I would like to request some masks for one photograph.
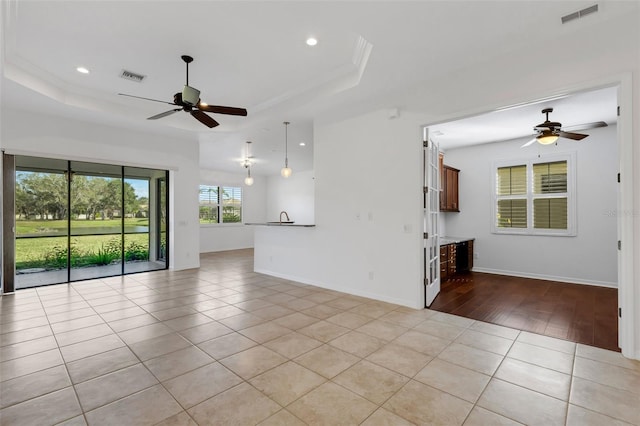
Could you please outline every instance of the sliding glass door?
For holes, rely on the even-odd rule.
[[[68,203],[68,161],[30,157],[15,157],[15,289],[67,282],[69,278],[67,265],[69,260]]]
[[[74,281],[122,274],[122,239],[123,211],[122,194],[123,180],[121,166],[71,161],[70,166],[70,254],[70,281]]]
[[[124,273],[130,273],[160,269],[164,269],[166,264],[166,257],[160,257],[159,244],[163,244],[160,239],[162,230],[161,224],[166,223],[166,204],[158,201],[166,199],[166,186],[159,183],[166,181],[166,171],[125,167],[124,172],[125,179],[124,184],[125,190],[124,205],[125,219],[124,248],[125,254]],[[159,184],[162,188],[156,188]]]
[[[15,210],[16,224],[15,289],[168,268],[167,243],[167,191],[168,171],[94,163],[16,156]]]

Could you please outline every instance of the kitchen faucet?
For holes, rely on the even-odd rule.
[[[286,221],[289,222],[290,220],[290,219],[286,211],[282,211],[280,214],[280,223],[282,223],[282,215],[284,214],[286,218]]]

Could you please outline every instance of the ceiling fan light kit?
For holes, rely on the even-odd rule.
[[[549,145],[555,143],[560,137],[564,138],[579,141],[589,136],[590,135],[568,132],[562,129],[562,124],[559,122],[551,122],[549,119],[549,113],[553,112],[553,108],[546,108],[541,111],[546,115],[545,122],[533,127],[537,134],[533,139],[521,146],[523,148],[537,142],[543,145]],[[573,130],[592,129],[590,128],[604,127],[608,126],[606,122],[600,121],[599,122],[589,123],[573,126],[570,128]]]
[[[241,116],[247,116],[247,109],[234,107],[209,105],[200,101],[200,91],[193,87],[189,86],[189,65],[193,60],[192,56],[182,55],[181,58],[186,64],[186,83],[183,88],[182,92],[176,93],[173,98],[173,102],[169,102],[120,93],[119,95],[152,101],[164,103],[178,107],[173,109],[147,118],[149,120],[156,120],[173,114],[181,110],[187,112],[201,123],[210,128],[217,127],[219,123],[205,112],[212,113]]]
[[[554,134],[550,131],[543,131],[540,135],[536,137],[537,140],[540,144],[545,145],[549,145],[554,143],[558,140],[559,136]]]
[[[290,123],[286,121],[282,123],[285,125],[285,167],[281,169],[281,175],[282,177],[287,178],[291,176],[292,174],[292,170],[288,165],[288,134],[287,130]]]

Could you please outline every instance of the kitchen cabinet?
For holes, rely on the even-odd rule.
[[[471,270],[473,266],[473,239],[458,239],[442,238],[440,246],[440,278],[442,282],[454,277],[457,274],[466,272]]]
[[[459,192],[458,190],[459,170],[444,164],[443,156],[441,153],[439,157],[440,175],[440,179],[441,185],[440,190],[440,211],[447,212],[459,212]]]
[[[457,250],[456,244],[448,244],[446,245],[441,245],[440,250],[440,259],[441,281],[445,281],[451,276],[456,273],[456,248]]]

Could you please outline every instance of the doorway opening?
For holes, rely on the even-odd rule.
[[[621,238],[621,189],[616,177],[623,169],[625,147],[619,134],[617,112],[619,87],[604,87],[544,100],[445,123],[426,126],[430,136],[444,152],[444,163],[459,170],[459,212],[440,212],[439,237],[466,237],[474,239],[473,271],[470,275],[458,274],[441,283],[445,298],[436,297],[432,308],[514,328],[528,329],[522,322],[504,322],[505,316],[499,313],[498,298],[506,298],[514,318],[527,316],[527,310],[537,310],[540,315],[532,332],[617,350],[622,327],[618,317],[618,286],[624,274],[617,243]],[[577,159],[576,187],[577,235],[567,235],[539,232],[534,225],[535,194],[522,197],[522,202],[514,203],[519,194],[511,194],[500,205],[495,175],[500,171],[507,170],[503,160],[512,161],[507,171],[513,172],[522,159],[537,163],[561,154],[575,153]],[[526,144],[534,137],[533,126],[545,120],[543,116],[533,115],[525,121],[533,134],[516,137],[500,137],[501,128],[518,119],[517,114],[526,115],[527,109],[536,114],[549,107],[554,107],[554,121],[560,121],[568,126],[605,120],[607,127],[573,131],[592,136],[580,142],[561,139],[552,145]],[[517,229],[512,233],[495,231],[507,219],[495,219],[505,204],[521,208],[519,219],[528,230]],[[449,144],[457,130],[481,133],[484,118],[497,131],[485,140],[466,146],[455,141]],[[573,302],[573,309],[545,303],[543,297],[561,297],[564,290],[566,295],[584,291],[590,303]],[[597,120],[570,107],[584,98],[584,104],[599,97],[607,98],[596,112]],[[581,337],[590,325],[592,330],[606,322],[613,324],[605,333],[604,344],[594,341],[593,336]],[[509,298],[508,288],[517,281],[523,286],[525,295]],[[489,299],[491,292],[478,289],[487,282],[492,289],[495,299],[479,301],[477,293],[483,293]],[[561,316],[568,318],[563,327],[555,327],[554,320]],[[546,290],[533,288],[546,282]],[[538,301],[530,297],[535,293],[542,295]],[[601,291],[606,293],[606,297],[592,295]],[[579,319],[579,315],[588,315],[588,320]],[[524,177],[533,173],[527,168]],[[559,291],[565,283],[569,288]],[[459,306],[453,308],[455,298]],[[591,313],[584,312],[591,305]]]

